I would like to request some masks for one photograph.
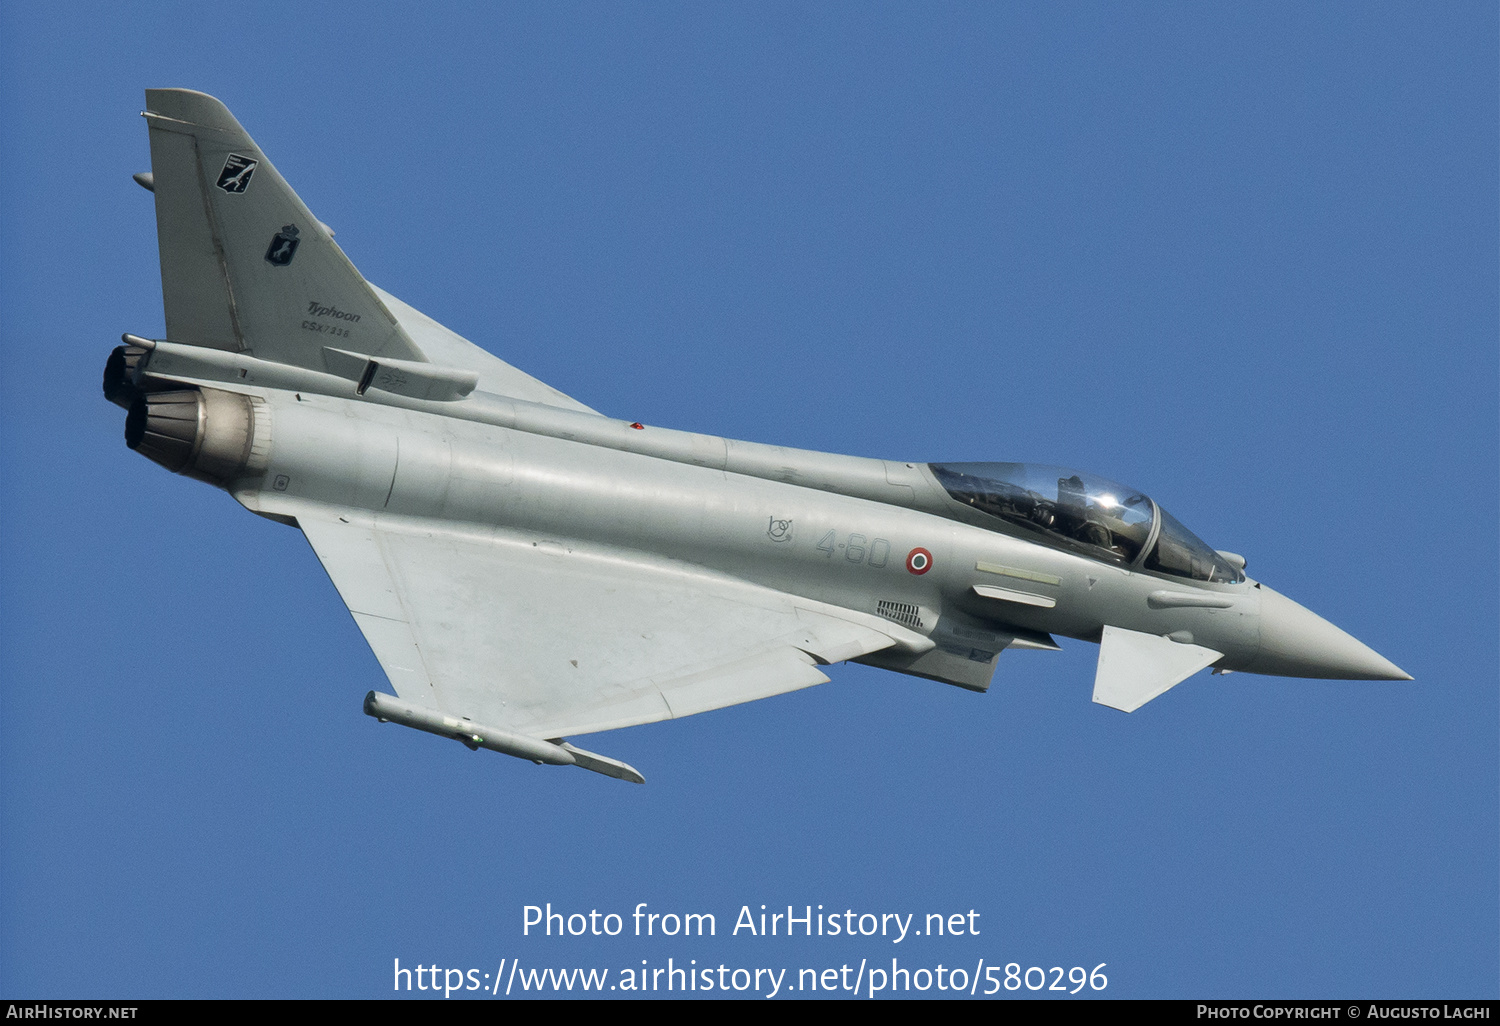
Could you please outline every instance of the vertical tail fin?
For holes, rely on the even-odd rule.
[[[333,240],[329,231],[311,214],[224,105],[211,96],[187,89],[148,90],[146,94],[167,336],[172,341],[250,353],[259,358],[325,371],[323,347],[420,362],[427,359]]]

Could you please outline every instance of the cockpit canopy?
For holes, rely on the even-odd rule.
[[[1132,489],[1104,479],[1058,467],[1017,463],[954,463],[928,465],[953,499],[1038,535],[1038,539],[1056,547],[1173,576],[1224,583],[1241,583],[1245,576],[1148,497]]]

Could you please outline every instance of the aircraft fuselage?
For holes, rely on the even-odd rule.
[[[1107,625],[1215,650],[1218,670],[1257,670],[1263,586],[1249,580],[1233,583],[1191,581],[1089,558],[966,520],[987,519],[951,500],[925,464],[867,459],[743,442],[609,419],[476,392],[455,402],[418,399],[371,388],[356,396],[354,381],[286,366],[268,369],[298,389],[259,387],[252,382],[269,371],[252,358],[160,343],[140,362],[140,379],[164,389],[174,382],[254,396],[268,444],[263,464],[221,482],[247,509],[292,518],[299,502],[363,510],[376,517],[426,522],[433,531],[503,532],[533,543],[694,566],[811,599],[887,617],[931,638],[965,674],[917,666],[913,672],[979,689],[1005,646],[1047,647],[1053,634],[1097,643]],[[879,655],[866,661],[904,670]]]

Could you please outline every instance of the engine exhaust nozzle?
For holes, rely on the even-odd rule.
[[[182,473],[220,486],[245,475],[263,472],[269,461],[269,416],[263,404],[239,394],[209,388],[137,394],[129,406],[125,428],[126,445],[174,473]]]

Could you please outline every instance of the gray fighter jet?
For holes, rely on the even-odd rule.
[[[367,714],[540,763],[573,765],[640,783],[633,767],[571,745],[563,738],[701,712],[826,682],[826,666],[851,660],[984,692],[1005,648],[1056,649],[1054,634],[1101,644],[1093,700],[1129,713],[1201,669],[1337,679],[1412,679],[1361,642],[1244,573],[1244,558],[1210,548],[1144,493],[1082,472],[1019,462],[923,463],[850,457],[739,441],[611,419],[526,375],[366,281],[221,102],[192,90],[147,91],[152,172],[135,176],[155,197],[167,339],[127,336],[106,363],[104,394],[126,409],[126,444],[162,466],[227,490],[247,510],[303,531],[397,692],[369,692]]]

